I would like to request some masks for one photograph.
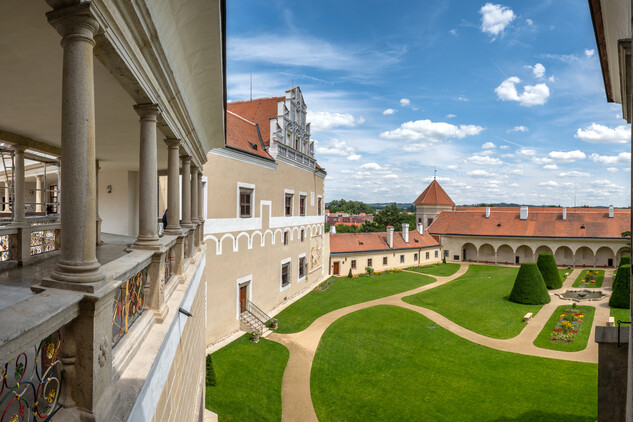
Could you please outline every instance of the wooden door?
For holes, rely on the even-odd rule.
[[[248,308],[247,303],[247,293],[248,285],[243,285],[245,286],[240,286],[239,294],[240,308],[240,313],[244,312]]]
[[[339,262],[334,262],[333,267],[333,274],[335,275],[339,275]]]

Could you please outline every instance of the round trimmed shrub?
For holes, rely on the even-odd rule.
[[[548,292],[543,278],[536,263],[522,263],[516,278],[511,292],[509,297],[510,301],[517,303],[536,305],[549,303],[551,299]]]
[[[624,264],[619,266],[613,285],[613,291],[609,301],[609,306],[619,308],[630,309],[630,264]]]
[[[537,260],[537,265],[542,276],[548,289],[558,289],[562,287],[563,282],[560,276],[556,263],[555,259],[553,254],[549,253],[540,253]]]
[[[623,265],[630,265],[631,263],[630,256],[626,255],[622,255],[618,267],[618,268]]]

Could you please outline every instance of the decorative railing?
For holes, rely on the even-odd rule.
[[[3,262],[12,259],[12,253],[11,244],[12,236],[16,235],[4,234],[6,235],[0,235],[0,262]]]
[[[144,305],[144,292],[148,277],[148,268],[146,267],[127,280],[122,283],[120,287],[116,290],[113,306],[112,335],[112,347],[116,346],[132,325],[136,321],[143,311]]]
[[[165,259],[164,280],[165,284],[169,281],[173,273],[173,248],[169,248],[167,252],[165,254]]]
[[[24,352],[0,367],[0,421],[15,422],[38,421],[50,421],[60,409],[59,396],[62,386],[61,363],[58,357],[62,340],[61,334],[59,330],[49,336],[31,349]]]
[[[291,148],[284,144],[278,143],[277,146],[279,155],[280,155],[296,162],[307,166],[311,168],[315,168],[316,161],[312,158],[298,151]]]
[[[40,230],[38,231],[32,231],[30,241],[30,254],[31,256],[53,251],[57,249],[56,235],[55,230]]]

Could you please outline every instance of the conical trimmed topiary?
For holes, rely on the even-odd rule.
[[[537,265],[542,276],[548,289],[558,289],[562,287],[563,282],[560,276],[556,263],[555,259],[553,254],[549,253],[540,253],[537,260]]]
[[[206,386],[216,386],[217,384],[216,377],[214,369],[212,360],[212,356],[210,354],[206,356]]]
[[[626,255],[622,255],[618,267],[618,268],[623,265],[630,265],[631,262],[630,257],[631,256]]]
[[[628,309],[630,308],[630,264],[619,265],[613,285],[613,291],[608,304],[612,307]]]
[[[532,305],[549,303],[551,299],[542,276],[536,263],[522,263],[516,278],[511,292],[509,298],[512,302]]]

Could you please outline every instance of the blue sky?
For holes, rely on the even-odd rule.
[[[254,98],[281,95],[294,84],[301,87],[308,107],[318,162],[327,169],[326,201],[343,198],[371,202],[412,202],[432,179],[435,166],[438,180],[456,203],[510,202],[572,206],[576,204],[629,206],[630,184],[630,127],[621,117],[621,105],[607,103],[587,1],[580,0],[481,2],[469,0],[404,1],[362,0],[313,1],[235,0],[228,2],[227,21],[228,101],[248,100],[252,73]]]

